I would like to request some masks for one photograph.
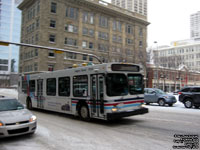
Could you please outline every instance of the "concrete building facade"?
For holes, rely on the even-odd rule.
[[[130,11],[134,12],[147,16],[147,0],[112,0],[111,3],[117,6],[121,7]]]
[[[146,16],[131,12],[108,3],[103,2],[99,0],[53,0],[24,0],[19,7],[22,11],[21,43],[25,43],[51,47],[59,48],[81,52],[94,54],[101,58],[102,62],[123,62],[144,63],[146,59],[146,42],[147,26],[148,24]],[[45,50],[33,48],[21,47],[20,50],[19,72],[46,71],[64,69],[72,66],[72,64],[77,64],[85,62],[89,62],[98,63],[93,58],[66,52],[58,53],[55,51]]]
[[[178,69],[183,66],[185,66],[187,67],[189,71],[200,71],[200,42],[197,42],[189,40],[183,40],[185,41],[180,41],[172,42],[172,45],[167,47],[161,48],[158,47],[158,49],[153,51],[153,57],[155,66],[162,66],[162,67]]]

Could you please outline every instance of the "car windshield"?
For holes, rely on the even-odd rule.
[[[19,104],[18,100],[14,99],[2,99],[4,100],[0,100],[0,111],[6,111],[15,110],[24,109],[24,107],[20,102]]]
[[[159,89],[154,90],[157,92],[155,93],[161,94],[165,94],[165,92]]]

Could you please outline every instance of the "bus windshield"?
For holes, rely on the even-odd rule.
[[[107,95],[110,96],[123,96],[128,94],[128,85],[127,78],[125,74],[108,74],[106,79],[107,91]]]
[[[137,94],[143,94],[143,79],[142,75],[128,74],[128,78],[125,74],[108,74],[106,79],[107,91],[107,95],[110,96],[123,96],[128,95],[128,93],[132,95]]]
[[[141,75],[132,74],[128,74],[128,79],[129,91],[131,95],[138,94],[143,94],[143,76]]]

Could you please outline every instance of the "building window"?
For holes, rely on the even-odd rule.
[[[87,60],[87,55],[83,55],[83,60]]]
[[[50,20],[50,26],[51,28],[55,28],[56,26],[56,21],[54,20]]]
[[[46,83],[47,81],[47,90],[46,94],[49,96],[55,96],[56,94],[56,78],[51,78],[47,79]]]
[[[98,50],[103,52],[107,52],[109,48],[109,46],[104,44],[98,44]]]
[[[38,63],[34,63],[34,71],[38,71]]]
[[[141,41],[139,41],[139,47],[142,47],[143,46],[143,42]]]
[[[99,16],[99,25],[100,27],[104,27],[107,28],[108,26],[108,18],[104,16]]]
[[[114,31],[118,31],[121,32],[122,30],[122,23],[119,21],[113,20],[113,29]]]
[[[51,57],[55,57],[55,55],[54,51],[50,50],[48,52],[48,56]]]
[[[65,38],[65,44],[68,45],[77,46],[77,40],[75,39],[69,38]]]
[[[38,56],[38,49],[35,49],[35,56]]]
[[[133,40],[128,38],[126,38],[126,43],[129,44],[133,44]]]
[[[54,65],[48,65],[48,71],[54,71]]]
[[[126,27],[126,33],[131,34],[133,33],[133,29],[132,25],[127,24]]]
[[[37,34],[36,32],[35,38],[35,42],[38,42],[39,40],[38,32]]]
[[[57,4],[53,2],[51,4],[51,13],[56,13]]]
[[[104,32],[99,32],[98,36],[100,40],[101,39],[108,40],[108,33]]]
[[[83,20],[84,23],[94,24],[94,14],[92,13],[88,13],[90,12],[83,11],[83,18],[82,16]]]
[[[112,37],[113,42],[117,42],[122,43],[122,37],[121,36],[113,35],[113,39]]]
[[[89,49],[93,49],[94,47],[93,43],[91,42],[89,42]]]
[[[36,28],[39,28],[40,21],[39,18],[36,20]]]
[[[89,61],[93,61],[93,57],[91,56],[89,56]]]
[[[78,27],[73,25],[67,24],[65,26],[65,31],[75,33],[79,32],[78,31]]]
[[[82,41],[82,46],[83,48],[87,48],[87,41]]]
[[[55,43],[55,39],[57,37],[54,35],[49,35],[49,42]]]
[[[62,77],[58,79],[58,92],[59,96],[70,96],[70,78],[68,77]]]
[[[66,9],[66,17],[67,17],[71,19],[75,19],[75,21],[78,17],[78,9],[77,8],[69,7],[67,8]]]
[[[66,55],[66,59],[76,59],[76,54],[75,53],[67,52]]]
[[[83,28],[83,32],[82,30],[83,34],[83,35],[92,36],[93,38],[94,34],[94,30],[93,29]]]
[[[139,36],[143,36],[143,28],[141,26],[139,29]]]

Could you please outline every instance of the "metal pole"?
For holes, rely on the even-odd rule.
[[[45,46],[35,45],[23,43],[10,42],[6,41],[1,41],[0,39],[0,45],[2,45],[9,46],[7,45],[12,44],[18,46],[22,46],[31,47],[45,49],[58,51],[67,52],[79,54],[84,55],[90,56],[95,58],[100,62],[98,63],[102,63],[102,62],[99,57],[93,54],[84,53],[82,52],[78,52],[70,50],[69,50],[58,48],[49,47]]]

